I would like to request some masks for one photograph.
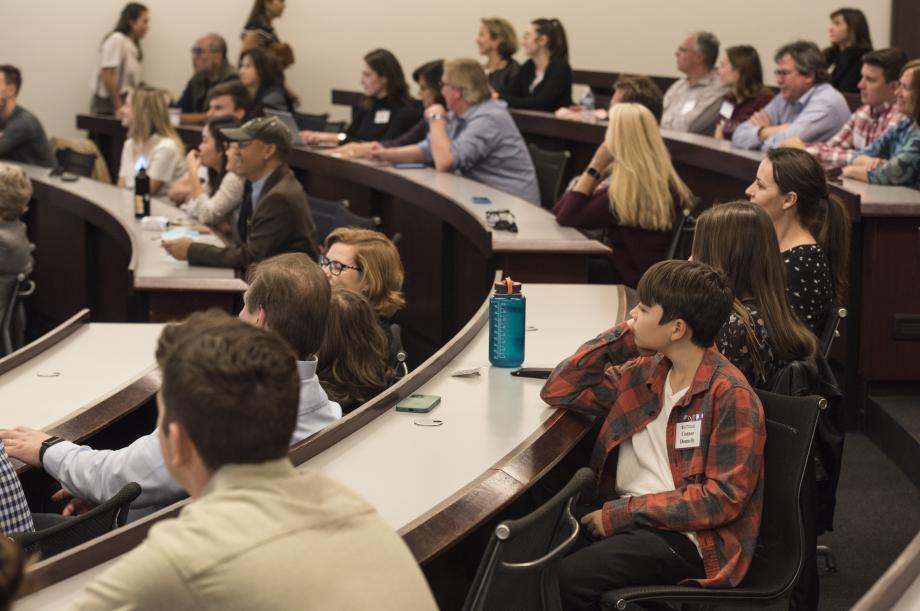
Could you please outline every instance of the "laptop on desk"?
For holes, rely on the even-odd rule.
[[[265,116],[278,118],[287,128],[291,135],[291,141],[294,146],[303,146],[304,143],[300,135],[300,131],[291,112],[268,109],[264,111]]]

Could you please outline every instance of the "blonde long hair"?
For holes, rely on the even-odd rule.
[[[166,95],[163,91],[142,85],[132,90],[131,95],[131,122],[128,132],[128,136],[132,141],[136,157],[143,153],[149,153],[148,147],[153,136],[168,137],[175,141],[180,151],[184,155],[184,146],[179,136],[171,124],[166,99]]]
[[[675,206],[671,193],[672,189],[677,194],[681,208],[689,208],[692,204],[692,194],[675,170],[660,134],[659,128],[652,113],[642,105],[633,103],[617,103],[611,107],[609,124],[604,142],[614,159],[608,192],[611,209],[621,225],[638,227],[652,231],[664,231],[670,229],[675,216]]]

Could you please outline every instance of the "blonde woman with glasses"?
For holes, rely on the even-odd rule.
[[[643,273],[653,264],[665,258],[673,224],[681,211],[692,206],[692,195],[673,167],[654,116],[646,107],[635,103],[617,103],[610,108],[610,119],[605,138],[585,171],[555,205],[553,211],[559,224],[586,230],[603,230],[607,242],[613,250],[610,260],[612,270],[605,270],[604,280],[636,286]]]
[[[117,185],[122,188],[133,188],[136,175],[142,166],[150,178],[150,191],[152,195],[166,195],[174,182],[183,176],[186,170],[184,147],[175,129],[171,126],[165,92],[142,85],[132,91],[127,102],[118,112],[123,125],[128,129],[128,137],[123,147]]]

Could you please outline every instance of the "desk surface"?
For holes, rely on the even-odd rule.
[[[134,287],[139,290],[152,289],[180,289],[244,291],[246,286],[242,280],[236,277],[233,269],[188,266],[186,262],[176,260],[167,254],[160,245],[160,232],[144,231],[139,220],[134,217],[133,192],[86,178],[81,178],[75,182],[65,182],[58,178],[50,177],[47,169],[34,166],[23,166],[32,181],[74,195],[97,207],[109,215],[125,230],[132,247],[131,269],[134,279]],[[161,198],[153,198],[151,205],[151,215],[166,217],[172,221],[191,221],[190,217],[180,209]],[[212,234],[200,236],[199,241],[221,245],[220,239]]]
[[[493,251],[498,253],[554,250],[603,254],[610,251],[609,247],[589,238],[574,228],[560,226],[548,210],[511,194],[453,173],[441,172],[429,167],[416,169],[398,169],[388,164],[382,164],[361,160],[348,162],[377,168],[414,182],[455,201],[457,205],[479,221],[486,230],[491,231]],[[491,210],[510,210],[514,215],[519,231],[515,233],[491,229],[486,221],[486,212]],[[491,200],[491,204],[473,204],[473,196],[485,196]]]
[[[414,392],[441,395],[442,403],[427,416],[388,411],[302,465],[345,483],[370,501],[393,528],[405,536],[410,527],[441,510],[445,501],[463,491],[487,472],[502,467],[506,460],[561,414],[547,407],[538,397],[543,381],[509,376],[510,369],[490,369],[487,356],[488,327],[481,328],[471,343]],[[626,305],[622,286],[534,285],[524,286],[528,300],[527,325],[537,328],[526,335],[526,366],[554,366],[582,343],[625,317]],[[60,609],[106,566],[99,564],[23,598],[15,605],[15,609]],[[449,377],[455,370],[482,366],[482,376],[469,378]],[[445,423],[439,427],[417,427],[412,421],[427,417],[440,419]],[[558,314],[564,308],[577,308],[577,315],[565,319]]]
[[[154,353],[163,324],[126,324],[92,323],[82,325],[73,333],[45,351],[0,376],[0,428],[27,426],[38,429],[53,428],[100,403],[145,376],[156,368]]]
[[[401,530],[496,465],[556,413],[538,397],[544,380],[511,377],[508,369],[490,367],[488,359],[488,326],[451,362],[415,392],[442,396],[441,404],[428,415],[408,414],[391,410],[326,451],[306,462],[301,468],[314,469],[353,488],[371,502],[394,529]],[[625,303],[621,302],[620,286],[531,284],[523,289],[527,299],[527,326],[537,328],[525,334],[525,367],[554,367],[581,344],[626,317]],[[451,377],[453,371],[481,367],[481,376]],[[413,424],[422,417],[443,420],[443,426],[426,427]]]

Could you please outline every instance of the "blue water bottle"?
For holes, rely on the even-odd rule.
[[[503,281],[495,283],[495,292],[490,299],[489,334],[489,359],[493,366],[511,368],[520,366],[524,360],[526,299],[522,294],[522,283],[516,283],[509,277]]]

